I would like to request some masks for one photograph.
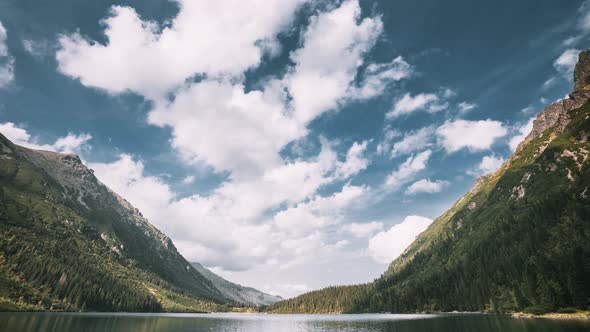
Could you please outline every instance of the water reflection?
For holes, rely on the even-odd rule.
[[[438,331],[448,332],[473,331],[482,332],[503,331],[526,332],[574,332],[590,330],[590,324],[584,322],[540,320],[518,320],[507,317],[491,315],[317,315],[269,315],[247,314],[212,314],[208,315],[192,314],[114,314],[40,313],[0,313],[0,331],[29,332],[45,331],[52,332],[76,332],[80,331],[97,332],[139,331],[144,332],[193,332],[197,331],[244,332],[293,332],[314,331],[329,332],[333,331],[354,332],[415,332]]]

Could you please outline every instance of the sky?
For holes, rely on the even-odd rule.
[[[469,189],[477,177],[494,172],[530,131],[533,117],[546,106],[568,96],[578,52],[587,47],[590,33],[590,2],[567,0],[488,1],[288,0],[119,0],[0,0],[0,132],[18,144],[45,150],[79,154],[100,180],[140,209],[149,221],[169,236],[187,260],[199,262],[230,280],[286,297],[327,286],[368,282],[380,276],[413,239]]]

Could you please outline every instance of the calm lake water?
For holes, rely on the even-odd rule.
[[[0,332],[29,332],[44,331],[67,332],[139,331],[143,332],[162,331],[181,332],[212,331],[231,332],[235,331],[246,332],[301,332],[306,331],[381,332],[385,331],[400,332],[416,332],[431,331],[454,332],[468,331],[485,332],[495,331],[534,332],[563,332],[590,331],[590,323],[575,321],[556,321],[540,319],[530,320],[519,320],[508,317],[491,315],[471,314],[427,315],[399,315],[377,314],[355,315],[275,315],[253,314],[131,314],[81,313],[0,313]]]

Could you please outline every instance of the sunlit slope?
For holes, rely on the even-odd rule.
[[[97,180],[91,171],[82,164],[77,156],[31,150],[16,146],[0,134],[0,309],[131,311],[198,311],[221,310],[228,300],[178,253],[171,241],[143,218],[140,212]]]
[[[537,116],[532,132],[518,148],[514,155],[495,173],[478,179],[473,188],[437,219],[393,262],[383,276],[370,284],[344,287],[334,287],[306,294],[271,306],[269,310],[277,312],[397,312],[475,310],[511,311],[522,310],[541,312],[567,307],[586,308],[590,303],[590,152],[590,52],[582,52],[575,73],[575,89],[569,97],[548,107]]]

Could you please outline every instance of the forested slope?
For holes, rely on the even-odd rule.
[[[170,240],[149,223],[138,210],[98,181],[90,169],[85,167],[77,156],[32,150],[17,146],[0,134],[0,310],[82,310],[111,311],[200,311],[223,310],[230,301],[180,255]]]
[[[441,216],[406,249],[379,279],[366,285],[328,288],[275,304],[268,310],[279,312],[395,312],[474,310],[510,311],[523,310],[538,312],[551,311],[566,307],[587,308],[590,303],[590,121],[590,52],[584,51],[575,70],[575,88],[568,98],[551,105],[538,115],[531,133],[519,147],[513,156],[495,173],[478,179],[474,187]]]

